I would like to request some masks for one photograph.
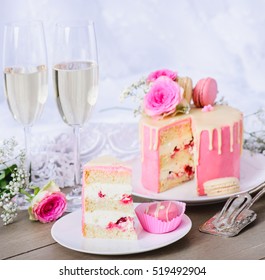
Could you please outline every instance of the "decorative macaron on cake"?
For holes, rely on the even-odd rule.
[[[240,178],[240,159],[243,141],[243,115],[238,109],[225,105],[217,105],[216,100],[218,92],[218,85],[214,78],[209,77],[199,80],[193,88],[192,78],[179,76],[175,71],[164,69],[149,73],[147,79],[142,79],[128,90],[124,92],[124,96],[133,96],[140,89],[143,93],[142,100],[140,126],[140,138],[142,170],[142,183],[145,188],[157,193],[166,191],[194,178],[198,196],[209,195],[208,184],[206,193],[204,184],[208,181],[223,178]],[[222,190],[214,193],[218,195],[234,192],[235,188],[231,179]]]
[[[217,95],[217,91],[218,91],[217,87],[217,83],[215,79],[209,77],[199,80],[199,81],[196,85],[193,91],[193,99],[194,105],[198,108],[206,106],[213,106],[215,102]]]

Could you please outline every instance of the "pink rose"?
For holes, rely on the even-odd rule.
[[[176,80],[177,76],[177,72],[174,72],[170,70],[166,69],[160,69],[162,70],[158,70],[153,72],[148,75],[147,80],[148,83],[153,82],[160,77],[163,76],[167,77],[174,81]]]
[[[37,204],[33,207],[33,213],[36,219],[43,223],[47,223],[56,220],[60,217],[61,217],[64,212],[66,208],[66,199],[64,194],[60,192],[56,192],[51,194],[47,196]]]
[[[30,206],[28,210],[30,220],[39,221],[43,223],[46,223],[54,221],[61,217],[66,209],[66,199],[65,195],[61,192],[59,188],[54,182],[50,182],[39,191],[33,198]]]
[[[144,109],[146,114],[152,117],[156,117],[162,115],[168,115],[172,113],[176,110],[176,106],[180,103],[182,98],[181,95],[181,89],[177,83],[167,77],[162,76],[155,80],[150,90],[144,97]]]

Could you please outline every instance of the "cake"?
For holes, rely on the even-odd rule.
[[[82,232],[84,237],[91,238],[127,239],[136,239],[137,237],[134,225],[135,214],[131,192],[132,191],[131,182],[132,173],[131,168],[127,166],[122,162],[112,157],[104,156],[87,163],[84,167],[83,176],[82,199]]]
[[[216,105],[215,100],[218,92],[216,80],[209,77],[199,80],[193,90],[191,90],[191,78],[188,88],[184,82],[187,78],[182,78],[170,70],[160,70],[151,73],[146,80],[147,88],[143,100],[143,112],[140,122],[141,155],[142,167],[142,183],[145,188],[157,193],[168,190],[194,178],[197,186],[197,194],[201,196],[207,195],[204,188],[204,183],[210,180],[227,177],[240,178],[240,159],[243,141],[243,114],[238,110],[228,105]],[[223,192],[231,193],[227,187]],[[192,101],[189,99],[192,92]]]
[[[205,195],[203,184],[209,180],[225,177],[235,177],[239,179],[240,175],[240,159],[242,143],[242,115],[240,111],[228,106],[214,106],[213,110],[209,112],[203,112],[198,108],[192,108],[189,114],[168,118],[161,120],[155,120],[147,117],[143,117],[140,124],[141,128],[142,164],[142,182],[144,187],[155,192],[163,192],[195,177],[198,195]]]

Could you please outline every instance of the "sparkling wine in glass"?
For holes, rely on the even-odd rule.
[[[5,94],[10,111],[16,121],[23,125],[25,138],[26,170],[30,172],[30,129],[42,113],[44,105],[47,99],[48,93],[47,60],[47,55],[44,31],[43,25],[41,21],[20,21],[9,23],[5,25],[4,35],[3,58],[4,84]]]
[[[67,195],[68,201],[68,211],[73,211],[81,206],[81,173],[80,150],[80,129],[87,121],[91,115],[91,111],[96,102],[98,93],[98,66],[96,40],[94,26],[93,22],[80,21],[76,22],[61,22],[56,25],[56,32],[54,52],[53,78],[56,101],[59,112],[64,122],[73,128],[74,138],[74,187],[71,192]]]

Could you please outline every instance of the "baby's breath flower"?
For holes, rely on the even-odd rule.
[[[4,225],[9,224],[13,222],[17,215],[17,211],[18,205],[15,203],[14,198],[27,187],[25,178],[28,178],[29,175],[24,168],[25,158],[25,153],[22,149],[17,156],[15,153],[15,151],[18,145],[14,138],[12,138],[3,141],[0,147],[0,162],[4,176],[1,180],[2,186],[0,189],[0,208],[2,208],[2,212],[0,217],[2,218]],[[16,159],[16,163],[11,165],[10,165],[9,161]]]
[[[215,103],[215,105],[228,105],[228,102],[226,101],[224,96],[221,96]]]
[[[244,131],[245,136],[244,143],[244,148],[249,150],[254,153],[258,153],[265,154],[265,109],[262,108],[252,114],[248,115],[245,116],[245,120],[244,120],[246,124],[245,127],[249,127],[251,127],[252,131],[250,131],[250,128],[249,129]],[[249,123],[251,125],[248,125],[248,121]]]
[[[133,83],[128,87],[123,90],[120,96],[120,101],[122,102],[127,98],[132,98],[134,102],[140,104],[134,111],[134,114],[135,116],[142,112],[142,108],[141,104],[143,100],[145,94],[149,91],[150,87],[148,83],[146,81],[146,77],[142,77],[142,78],[138,80],[139,81]]]
[[[11,139],[7,139],[3,140],[2,147],[0,147],[0,164],[4,164],[7,161],[11,159],[14,153],[15,148],[17,145],[17,143],[14,138],[9,138]]]

